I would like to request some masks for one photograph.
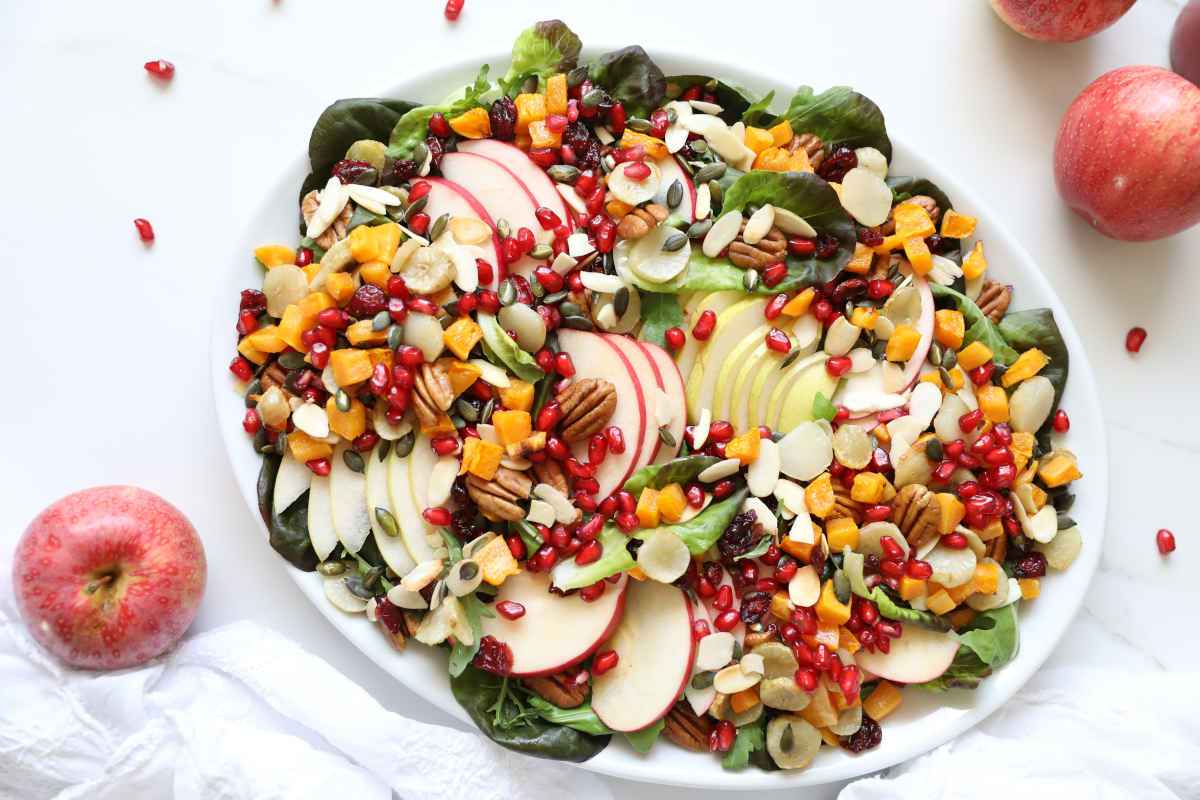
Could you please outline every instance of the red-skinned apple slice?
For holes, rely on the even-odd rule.
[[[481,204],[494,221],[505,220],[510,225],[514,235],[522,227],[528,228],[536,235],[542,231],[535,214],[538,203],[525,185],[509,170],[497,162],[478,154],[463,152],[454,152],[443,155],[441,170],[443,177],[462,187]],[[537,264],[534,260],[526,256],[507,266],[507,272],[528,275]]]
[[[645,728],[664,716],[679,698],[691,674],[695,651],[691,628],[692,608],[684,592],[671,585],[648,580],[630,582],[621,623],[601,649],[618,653],[618,663],[608,671],[593,678],[592,708],[604,723],[615,731],[630,732]]]
[[[495,602],[510,601],[522,604],[526,614],[513,621],[496,614],[482,619],[482,632],[508,644],[513,654],[513,675],[531,677],[557,673],[589,657],[615,630],[621,618],[626,601],[628,579],[623,576],[618,584],[608,586],[604,594],[593,602],[585,602],[577,593],[563,597],[549,593],[549,574],[524,571],[508,578],[500,588]]]
[[[660,190],[654,201],[666,205],[666,195],[675,180],[679,180],[684,189],[682,202],[672,211],[690,222],[694,220],[694,216],[696,201],[696,190],[693,182],[687,172],[683,169],[675,155],[655,162],[659,168],[661,176]]]
[[[574,229],[574,216],[557,190],[554,183],[544,171],[530,159],[526,153],[513,145],[493,139],[483,139],[459,142],[457,151],[483,156],[499,163],[511,172],[524,184],[538,204],[554,211],[568,228]]]
[[[915,624],[902,624],[902,636],[891,641],[889,653],[860,650],[856,655],[856,662],[867,671],[885,679],[902,683],[923,683],[937,678],[949,668],[959,648],[958,638],[951,633],[933,631]]]
[[[571,355],[576,371],[576,380],[594,378],[608,381],[615,387],[617,399],[615,411],[608,424],[621,428],[627,446],[623,454],[609,453],[596,470],[596,479],[599,484],[598,497],[606,497],[621,486],[636,469],[635,465],[641,463],[641,451],[646,426],[650,424],[646,404],[640,383],[629,360],[621,349],[597,333],[565,329],[559,329],[558,334],[560,348]],[[574,455],[582,461],[587,459],[587,441],[574,445]]]
[[[676,405],[676,413],[669,424],[669,431],[676,443],[673,447],[661,443],[650,463],[660,464],[673,459],[677,456],[683,441],[686,423],[686,409],[684,408],[686,391],[682,376],[674,360],[664,349],[652,343],[638,342],[639,346],[646,352],[655,368],[659,386],[670,401]]]
[[[482,204],[463,187],[443,178],[430,177],[425,179],[431,186],[425,211],[434,220],[446,213],[452,218],[460,217],[477,218],[495,230],[494,221]],[[493,271],[492,289],[503,279],[503,263],[499,236],[493,232],[491,247],[480,247],[484,252],[483,258],[491,264]]]
[[[934,299],[926,279],[922,276],[914,276],[914,284],[920,296],[921,302],[921,311],[915,327],[922,338],[912,356],[907,363],[904,375],[905,387],[909,388],[916,382],[925,363],[926,357],[932,343],[934,324]]]
[[[657,454],[661,442],[658,432],[659,424],[656,415],[657,395],[662,383],[657,378],[657,369],[646,352],[641,348],[636,340],[625,336],[609,334],[603,334],[606,341],[623,353],[639,385],[645,408],[645,424],[642,432],[640,453],[631,470],[635,471],[649,464]]]

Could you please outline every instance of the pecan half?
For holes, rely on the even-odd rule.
[[[326,231],[314,240],[315,244],[324,250],[329,250],[335,242],[345,238],[348,232],[348,226],[353,213],[352,203],[348,202],[343,210]],[[306,226],[320,205],[319,190],[312,190],[301,199],[301,215]]]
[[[687,702],[683,701],[673,706],[665,719],[663,734],[675,744],[686,749],[699,752],[707,751],[709,738],[714,727],[710,717],[698,717]]]
[[[828,518],[847,517],[853,520],[857,525],[861,525],[863,521],[864,504],[852,498],[850,488],[848,488],[839,480],[834,483],[835,506]]]
[[[786,257],[787,247],[787,238],[779,229],[773,227],[760,241],[753,245],[747,244],[741,237],[740,231],[738,237],[729,247],[729,259],[734,265],[744,269],[764,269],[774,263],[781,261]],[[743,220],[740,230],[744,231],[747,220]]]
[[[271,364],[260,374],[259,379],[264,391],[273,387],[277,387],[290,399],[293,395],[288,390],[285,384],[287,377],[287,370],[274,359]]]
[[[892,520],[902,532],[911,547],[915,549],[939,535],[940,507],[933,493],[922,484],[909,484],[900,489],[893,501]]]
[[[617,398],[614,386],[606,380],[588,378],[571,384],[556,396],[562,412],[562,426],[563,436],[569,443],[585,440],[602,429],[611,417],[615,409]]]
[[[664,206],[654,203],[649,203],[643,206],[635,208],[622,218],[617,227],[617,234],[624,239],[635,239],[646,235],[669,216],[669,212]]]
[[[570,674],[566,672],[561,672],[554,674],[540,677],[524,678],[523,682],[527,688],[549,702],[562,708],[574,708],[582,705],[587,696],[588,690],[586,680],[581,683],[576,680],[578,673]]]
[[[998,562],[1003,563],[1007,554],[1007,535],[1002,535],[993,539],[987,543],[987,551],[986,555]]]
[[[539,482],[548,484],[558,490],[565,496],[570,497],[570,488],[568,478],[564,469],[557,461],[548,458],[542,461],[533,463],[533,470]]]
[[[489,482],[469,473],[466,479],[466,486],[469,497],[473,500],[485,516],[493,520],[517,521],[524,518],[525,512],[516,502],[528,498],[533,486],[532,480],[522,472],[501,466]]]
[[[1010,287],[995,281],[985,280],[976,302],[982,312],[994,323],[999,323],[1006,313],[1011,302],[1012,292]]]
[[[744,650],[748,651],[759,645],[767,642],[778,641],[779,639],[775,625],[771,625],[762,631],[755,631],[748,627],[745,632],[743,644]]]
[[[938,225],[942,211],[939,207],[936,200],[931,197],[923,195],[916,195],[896,205],[911,203],[921,206],[927,212],[935,227]],[[884,223],[873,229],[885,236],[889,236],[895,233],[894,206]]]
[[[439,364],[426,363],[421,366],[414,376],[413,408],[421,425],[426,428],[433,427],[453,402],[454,394],[446,369]]]
[[[793,136],[787,147],[788,151],[795,153],[798,149],[804,149],[809,159],[810,164],[814,171],[820,166],[824,159],[824,145],[819,136],[811,133],[806,133]]]

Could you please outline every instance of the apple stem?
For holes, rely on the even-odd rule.
[[[84,590],[86,595],[91,595],[100,589],[112,583],[115,578],[115,574],[111,572],[105,572],[86,586]]]

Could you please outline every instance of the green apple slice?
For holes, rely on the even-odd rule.
[[[310,487],[307,514],[307,525],[311,543],[319,560],[324,561],[336,548],[338,541],[333,525],[332,511],[329,486],[329,476],[313,476]]]
[[[765,322],[750,333],[732,349],[727,357],[720,365],[720,371],[717,378],[715,394],[711,408],[713,419],[732,421],[732,404],[737,396],[734,390],[735,381],[746,365],[750,363],[750,355],[756,347],[764,344],[766,335],[771,326]],[[735,424],[735,430],[744,430]]]
[[[393,449],[388,459],[388,471],[387,478],[389,499],[392,510],[400,529],[401,538],[412,560],[417,564],[434,558],[434,551],[428,540],[428,534],[436,532],[425,521],[415,503],[410,476],[410,464],[412,456],[398,457]],[[423,437],[418,437],[413,453],[421,446]],[[425,442],[426,449],[429,443]]]
[[[698,363],[690,375],[687,389],[689,417],[694,413],[697,418],[701,409],[712,408],[722,365],[726,364],[730,354],[752,333],[763,324],[763,310],[767,302],[765,298],[751,298],[739,301],[718,314],[717,323],[709,342],[702,352]]]
[[[831,377],[825,368],[823,354],[785,386],[779,416],[772,427],[776,431],[786,433],[802,422],[812,420],[812,406],[817,392],[822,393],[827,398],[831,398],[837,388],[839,379]]]
[[[382,445],[378,445],[366,458],[366,476],[367,508],[375,541],[387,565],[402,578],[416,565],[398,532],[399,526],[399,518],[392,506],[388,490],[388,466],[387,459],[380,461],[379,450]],[[389,535],[378,518],[379,508],[391,515],[397,522],[397,535]]]
[[[712,310],[719,315],[723,310],[746,297],[741,291],[723,291],[707,293],[696,293],[689,301],[689,311],[685,324],[686,339],[685,344],[676,355],[676,360],[679,370],[685,381],[689,379],[701,351],[708,342],[702,342],[691,336],[691,331],[702,312],[706,310]],[[698,409],[689,409],[690,422],[694,423],[699,413]]]

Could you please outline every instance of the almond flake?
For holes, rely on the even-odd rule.
[[[795,213],[783,208],[776,208],[774,224],[784,233],[788,235],[815,238],[819,233],[804,219]]]
[[[410,592],[419,592],[434,581],[442,571],[442,559],[431,559],[417,564],[409,573],[402,578],[399,585]]]
[[[775,208],[770,204],[764,204],[749,217],[742,233],[743,241],[749,245],[754,245],[770,232],[775,220]]]
[[[740,211],[729,211],[721,216],[712,226],[705,236],[702,246],[703,254],[710,258],[715,258],[736,239],[741,227],[742,216]]]
[[[401,201],[394,195],[380,188],[356,184],[346,184],[345,188],[349,198],[359,205],[376,214],[386,214],[386,207],[400,205]]]
[[[847,172],[842,183],[841,202],[846,211],[864,226],[874,226],[884,224],[891,209],[893,197],[891,190],[881,177],[866,169],[857,167]]]
[[[700,185],[696,190],[696,197],[693,215],[697,221],[705,219],[711,214],[711,190],[708,183]]]
[[[586,289],[605,294],[616,294],[625,285],[618,276],[603,273],[590,271],[582,271],[579,278]]]
[[[581,232],[577,232],[568,236],[567,241],[567,251],[570,256],[574,258],[579,258],[594,252],[595,249],[589,240],[587,233]]]
[[[587,214],[587,208],[584,201],[572,186],[565,184],[556,184],[555,186],[558,192],[567,203],[576,213],[583,214]]]
[[[550,504],[544,501],[535,499],[530,502],[529,510],[526,516],[526,520],[532,523],[550,527],[555,524],[556,517],[554,509]]]
[[[324,188],[320,193],[320,200],[317,210],[313,213],[306,230],[306,236],[315,239],[321,236],[341,213],[349,200],[349,195],[340,180],[336,177],[331,177]]]
[[[305,403],[292,412],[292,419],[294,426],[309,436],[319,439],[323,439],[328,436],[330,432],[328,416],[324,408],[313,403]]]
[[[710,431],[711,421],[711,411],[707,408],[702,408],[699,415],[697,423],[693,428],[692,443],[692,450],[697,451],[701,450],[706,442]]]
[[[579,261],[568,254],[564,252],[557,255],[555,259],[551,264],[551,269],[560,275],[567,275],[578,265]]]
[[[692,109],[703,114],[719,115],[723,111],[723,107],[717,104],[701,100],[689,100]]]
[[[703,470],[697,475],[697,479],[703,483],[713,483],[736,474],[739,471],[741,464],[739,460],[735,458],[729,458],[718,462]]]
[[[568,524],[575,521],[579,514],[578,510],[574,507],[566,496],[556,488],[546,483],[539,483],[532,490],[533,495],[549,504],[554,510],[556,520],[561,523]]]

